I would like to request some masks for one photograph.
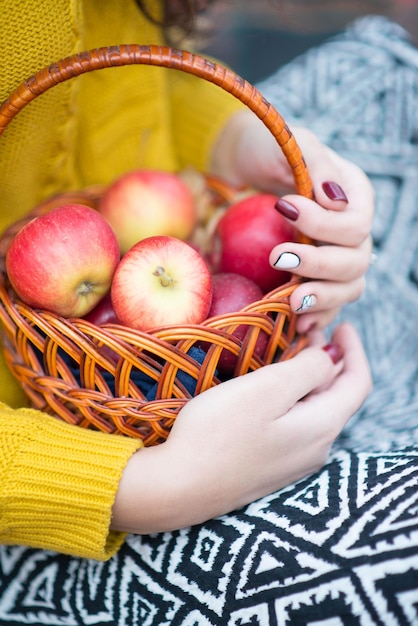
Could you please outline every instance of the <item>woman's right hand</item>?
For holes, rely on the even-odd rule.
[[[320,469],[326,461],[332,444],[348,420],[361,406],[372,386],[368,363],[357,333],[349,324],[341,324],[334,333],[332,343],[340,346],[343,356],[337,363],[333,362],[329,352],[316,342],[288,361],[270,365],[212,388],[190,400],[180,412],[166,442],[158,446],[140,449],[129,461],[122,478],[114,506],[112,528],[137,533],[150,533],[177,529],[199,523],[234,510]]]
[[[283,195],[283,185],[289,189],[294,187],[294,174],[272,134],[262,122],[247,109],[234,115],[222,132],[214,149],[212,165],[213,171],[237,184],[244,184],[278,195],[277,209],[289,222],[312,241],[311,245],[292,242],[285,242],[274,247],[270,255],[270,264],[278,270],[291,269],[292,273],[311,280],[301,282],[292,293],[290,300],[291,309],[298,314],[297,329],[302,334],[313,328],[326,328],[344,305],[359,298],[365,289],[365,274],[371,262],[372,248],[371,231],[374,208],[374,190],[370,180],[360,168],[323,144],[315,134],[303,127],[293,127],[292,131],[302,152],[312,180],[315,201],[291,192]]]

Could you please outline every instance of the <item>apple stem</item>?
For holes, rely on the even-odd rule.
[[[160,278],[161,286],[166,287],[170,286],[175,282],[173,278],[169,276],[165,270],[162,266],[157,266],[157,267],[153,273],[153,275],[154,275]]]
[[[79,295],[83,295],[83,296],[88,294],[93,290],[94,284],[94,283],[87,281],[83,281],[79,286],[77,291]]]

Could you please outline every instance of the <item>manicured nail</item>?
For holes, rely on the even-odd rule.
[[[295,311],[298,312],[305,311],[312,308],[317,303],[317,299],[315,295],[314,294],[310,294],[304,296],[300,305]]]
[[[345,193],[339,184],[331,181],[327,181],[322,184],[323,190],[328,197],[330,199],[334,201],[341,201],[348,202],[348,199]]]
[[[343,355],[343,351],[341,347],[338,343],[331,342],[323,347],[322,349],[326,352],[327,352],[334,364],[336,364],[342,359]]]
[[[288,219],[292,221],[296,221],[299,216],[299,210],[288,202],[282,199],[278,199],[275,205],[275,209],[283,216]]]
[[[299,256],[293,253],[287,252],[283,252],[278,258],[273,265],[274,267],[279,269],[288,270],[297,268],[300,264],[300,260]]]

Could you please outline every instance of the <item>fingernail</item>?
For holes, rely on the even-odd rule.
[[[328,197],[330,199],[334,201],[341,201],[348,202],[348,199],[345,193],[339,184],[331,181],[327,181],[322,184],[323,190]]]
[[[296,310],[295,308],[295,312],[298,312],[305,311],[312,308],[317,303],[317,299],[315,295],[314,294],[310,294],[304,296],[300,305]]]
[[[273,265],[275,268],[288,270],[297,268],[300,264],[300,260],[299,256],[293,253],[287,252],[283,252],[278,258]]]
[[[275,209],[283,216],[288,219],[292,221],[296,221],[299,216],[299,210],[288,202],[282,199],[278,199],[275,205]]]
[[[343,355],[343,351],[341,347],[338,343],[331,342],[323,347],[322,349],[326,352],[327,352],[334,364],[336,364],[342,359]]]

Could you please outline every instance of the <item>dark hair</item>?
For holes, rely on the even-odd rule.
[[[193,33],[196,27],[196,18],[201,13],[211,4],[216,0],[163,0],[163,15],[155,15],[150,7],[153,3],[148,0],[136,0],[136,3],[146,18],[155,23],[160,25],[163,29],[167,40],[173,39],[170,34],[175,30],[177,34],[176,37],[185,37]]]

